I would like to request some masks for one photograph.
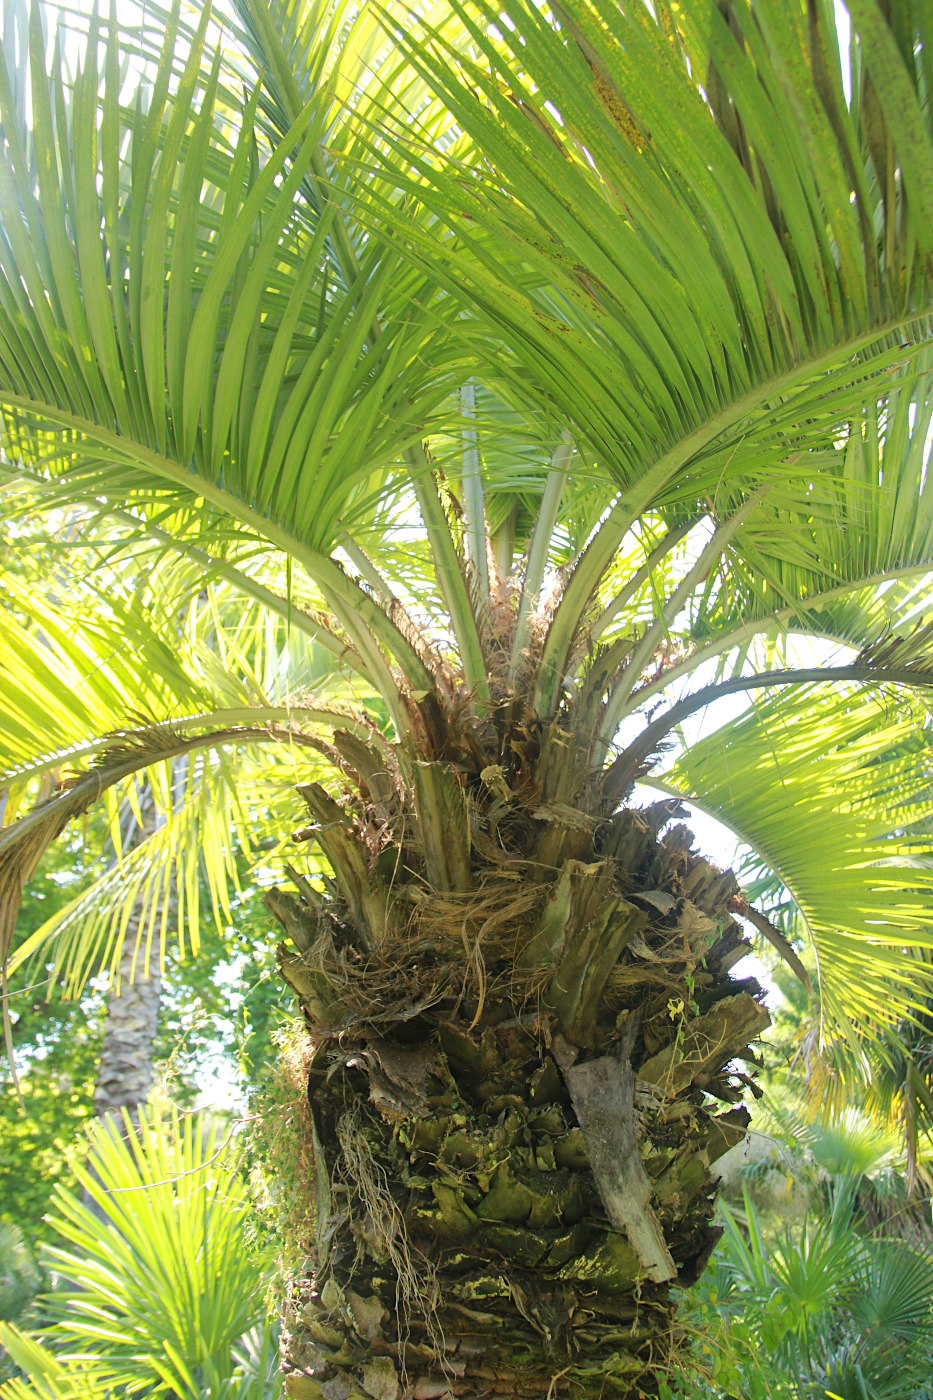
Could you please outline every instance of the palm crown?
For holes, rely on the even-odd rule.
[[[12,955],[50,946],[76,985],[120,944],[127,894],[148,900],[148,943],[158,943],[168,885],[183,891],[196,944],[196,858],[202,856],[219,913],[236,876],[235,850],[287,832],[287,788],[300,778],[319,856],[295,873],[301,897],[269,896],[290,937],[282,965],[311,1017],[327,1028],[350,1024],[335,965],[313,966],[323,877],[343,932],[364,952],[461,915],[471,1026],[480,1024],[495,965],[524,968],[569,1044],[586,1053],[635,936],[618,903],[641,881],[643,907],[678,840],[620,874],[631,785],[644,775],[722,815],[790,887],[816,944],[823,1015],[856,1046],[855,1024],[890,1022],[915,1005],[927,970],[929,645],[924,587],[933,554],[933,496],[925,465],[933,388],[929,357],[933,183],[924,5],[852,4],[852,36],[841,48],[832,3],[681,4],[441,5],[428,12],[241,0],[189,25],[176,7],[126,42],[114,22],[93,20],[72,81],[34,9],[27,29],[11,9],[0,71],[4,208],[0,247],[0,384],[9,511],[75,524],[108,571],[11,592],[3,620],[9,722],[2,755],[11,818],[38,777],[75,771],[0,837],[0,933],[8,956],[21,883],[67,821],[101,796],[115,807],[145,768],[153,777],[167,821],[94,896]],[[725,989],[738,944],[735,889],[684,858],[651,908],[662,922],[693,889],[707,941],[678,963],[681,1013],[693,1008],[694,973]],[[657,754],[683,719],[723,694],[748,691],[756,704],[656,776]],[[653,1031],[616,1029],[626,1050],[670,1084],[683,1046],[662,996]],[[649,1208],[624,1228],[647,1279],[669,1279],[671,1257]],[[763,1024],[732,989],[734,1051]],[[564,1074],[586,1137],[585,1063]],[[819,665],[795,665],[793,634],[822,640]],[[399,871],[417,869],[432,912],[399,891]],[[571,925],[578,929],[579,982],[567,986]],[[646,819],[654,841],[676,812],[670,803]],[[545,894],[565,910],[562,934],[541,911]],[[189,756],[184,794],[170,775],[176,757]],[[133,93],[126,62],[145,74]]]

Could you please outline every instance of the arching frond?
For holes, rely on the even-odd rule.
[[[136,578],[117,572],[105,587],[97,577],[62,571],[43,597],[11,573],[6,577],[7,610],[0,609],[0,657],[8,680],[1,697],[0,779],[6,799],[0,842],[4,926],[10,936],[21,884],[66,823],[102,799],[109,811],[117,862],[12,954],[13,965],[46,948],[73,994],[102,966],[116,972],[130,910],[141,904],[138,966],[164,956],[170,927],[183,955],[198,948],[202,880],[217,923],[230,922],[230,895],[261,849],[281,846],[292,824],[287,792],[311,772],[333,768],[323,736],[339,729],[371,736],[372,722],[362,723],[353,687],[337,666],[314,666],[314,648],[289,646],[287,621],[219,584],[191,596],[188,576],[162,568]],[[137,783],[145,779],[158,824],[148,839],[123,852],[119,811],[128,802],[138,814]]]
[[[426,131],[424,154],[412,156],[407,130],[417,113],[399,118],[393,154],[416,167],[405,186],[433,215],[435,226],[405,225],[423,266],[436,271],[514,354],[513,375],[550,397],[623,492],[554,621],[536,701],[538,710],[552,711],[581,609],[620,540],[644,509],[689,495],[695,502],[752,473],[780,479],[791,454],[824,444],[870,394],[869,383],[921,352],[929,301],[923,221],[933,159],[920,70],[912,54],[898,54],[879,11],[860,35],[862,87],[847,105],[831,7],[734,4],[727,19],[712,3],[659,11],[571,0],[555,26],[548,11],[521,4],[502,27],[492,7],[450,6],[472,40],[469,53],[453,43],[442,22],[395,34],[411,65],[427,76],[465,134],[459,145],[440,151]],[[863,103],[870,103],[884,141],[912,163],[904,184],[889,188],[878,177],[879,148],[861,126]],[[890,62],[903,96],[901,109],[877,101],[871,75]],[[380,219],[397,221],[392,205],[375,196]]]
[[[296,782],[331,775],[334,767],[323,758],[315,766],[306,747],[283,730],[274,752],[230,746],[196,754],[183,767],[177,761],[145,769],[146,782],[155,789],[156,826],[152,833],[126,851],[10,953],[10,971],[33,959],[52,968],[55,982],[66,996],[78,996],[90,976],[102,972],[117,984],[131,912],[139,928],[133,951],[133,975],[145,975],[154,963],[163,968],[168,954],[183,960],[199,953],[204,905],[221,932],[236,919],[232,904],[245,879],[254,884],[258,868],[276,868],[295,858],[291,835],[300,817],[294,791]],[[306,874],[319,874],[320,863],[312,853],[299,862]],[[115,809],[123,792],[112,790],[110,808]]]
[[[929,911],[933,880],[928,833],[933,814],[930,780],[931,746],[926,705],[908,698],[811,689],[761,700],[746,714],[694,742],[663,777],[664,784],[720,816],[777,873],[799,907],[816,950],[821,1002],[827,1033],[854,1035],[853,1024],[884,1026],[920,1007],[930,988],[930,963],[926,957],[909,956],[933,950]]]

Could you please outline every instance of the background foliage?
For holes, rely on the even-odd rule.
[[[71,1166],[82,1197],[57,1185],[50,1224],[58,1241],[43,1248],[43,1264],[55,1272],[59,1286],[39,1300],[40,1327],[29,1335],[12,1325],[0,1325],[0,1342],[28,1380],[12,1379],[2,1390],[5,1400],[35,1400],[36,1396],[127,1395],[138,1393],[194,1400],[257,1400],[277,1394],[275,1346],[266,1291],[272,1256],[254,1240],[248,1248],[245,1229],[253,1204],[241,1171],[232,1132],[198,1114],[142,1110],[136,1130],[130,1120],[95,1124],[89,1131],[87,1156]]]

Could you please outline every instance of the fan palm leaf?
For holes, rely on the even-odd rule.
[[[3,1389],[13,1397],[47,1395],[61,1399],[82,1393],[102,1396],[143,1392],[197,1398],[205,1394],[252,1394],[249,1383],[238,1389],[233,1375],[240,1360],[236,1346],[265,1316],[262,1257],[252,1258],[243,1245],[243,1232],[250,1205],[229,1140],[198,1115],[162,1117],[141,1108],[137,1124],[104,1122],[92,1126],[88,1160],[74,1166],[85,1200],[59,1188],[54,1196],[52,1221],[62,1243],[47,1247],[48,1263],[72,1286],[48,1297],[51,1321],[39,1342],[4,1324],[2,1342],[31,1383],[13,1382]]]

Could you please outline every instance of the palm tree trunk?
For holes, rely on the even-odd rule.
[[[144,967],[144,941],[139,938],[143,911],[137,903],[127,922],[122,948],[118,978],[109,994],[103,1041],[94,1094],[96,1114],[100,1117],[119,1116],[123,1110],[132,1112],[145,1101],[152,1085],[155,1043],[161,994],[161,976],[156,966]],[[142,822],[135,825],[124,847],[137,847],[150,836],[156,828],[156,812],[148,787],[140,797]]]
[[[304,1150],[315,1163],[313,1269],[296,1282],[287,1313],[286,1394],[306,1400],[404,1400],[649,1396],[671,1363],[677,1288],[696,1280],[715,1244],[713,1163],[745,1134],[749,1114],[740,1101],[756,1057],[748,1047],[770,1021],[755,983],[729,977],[746,946],[729,910],[736,882],[696,855],[675,803],[628,811],[581,765],[574,734],[502,714],[495,733],[461,732],[434,710],[422,758],[399,752],[397,772],[349,735],[336,738],[359,799],[348,814],[315,784],[301,789],[314,821],[297,839],[317,839],[335,874],[327,897],[297,874],[298,897],[273,890],[266,902],[288,934],[279,965],[300,999],[308,1026],[308,1098]]]
[[[121,958],[119,981],[108,997],[104,1035],[94,1094],[97,1116],[117,1115],[124,1109],[135,1110],[147,1097],[152,1085],[154,1044],[157,1031],[162,979],[157,970],[145,975],[133,963],[139,961],[136,948],[139,919],[138,911],[134,911],[128,922]]]

